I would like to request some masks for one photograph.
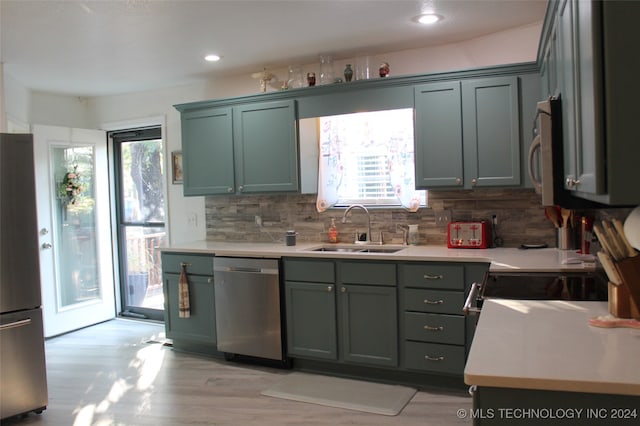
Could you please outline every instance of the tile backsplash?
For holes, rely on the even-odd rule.
[[[446,227],[436,225],[434,211],[445,209],[451,211],[453,220],[475,220],[490,219],[492,214],[497,215],[496,235],[502,239],[505,247],[517,247],[523,244],[536,244],[545,243],[552,247],[556,247],[556,230],[544,214],[544,210],[540,204],[540,197],[531,189],[478,189],[474,190],[429,191],[429,207],[413,213],[400,209],[370,209],[372,233],[375,241],[378,237],[378,233],[382,230],[386,242],[401,243],[402,233],[396,225],[419,224],[420,245],[446,245]],[[283,242],[286,230],[294,229],[298,234],[298,241],[313,242],[328,242],[327,232],[333,217],[339,230],[339,242],[353,242],[355,231],[365,232],[367,224],[365,213],[358,209],[350,211],[347,224],[341,222],[344,208],[318,213],[315,206],[316,196],[312,194],[279,195],[210,196],[205,199],[207,239],[221,241]],[[597,220],[615,217],[623,220],[632,209],[625,208],[583,211]],[[256,224],[256,216],[260,217],[263,226]]]

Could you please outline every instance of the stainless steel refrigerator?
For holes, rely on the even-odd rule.
[[[2,134],[0,136],[0,420],[33,411],[40,413],[46,408],[48,401],[41,301],[38,234],[35,187],[33,137],[29,134]]]

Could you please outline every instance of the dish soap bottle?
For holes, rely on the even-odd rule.
[[[408,243],[412,245],[417,245],[419,241],[419,238],[418,225],[408,225],[409,229],[408,236]]]
[[[331,224],[328,231],[329,242],[332,243],[337,243],[338,239],[338,231],[335,222],[335,218],[331,218]]]

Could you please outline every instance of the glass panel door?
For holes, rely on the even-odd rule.
[[[49,337],[107,320],[115,317],[113,266],[108,177],[107,144],[105,131],[36,125],[33,127],[34,141],[34,157],[36,169],[36,189],[40,251],[39,255],[45,336]]]
[[[166,243],[165,220],[164,169],[163,146],[159,128],[122,132],[112,134],[114,146],[117,180],[118,214],[121,292],[123,300],[123,315],[128,315],[163,320],[164,302],[162,283],[160,252],[158,247]]]

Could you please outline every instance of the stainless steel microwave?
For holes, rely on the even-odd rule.
[[[563,139],[561,97],[557,96],[546,99],[537,103],[537,111],[534,126],[534,137],[530,147],[528,159],[528,168],[529,176],[537,193],[541,194],[541,205],[546,206],[559,206],[571,209],[600,208],[604,205],[576,197],[564,185]]]
[[[562,185],[563,166],[562,161],[562,147],[561,110],[560,99],[551,97],[546,100],[537,103],[537,110],[534,128],[534,138],[529,150],[528,163],[529,176],[537,193],[542,195],[542,206],[552,206],[558,204],[558,196],[565,191]]]

